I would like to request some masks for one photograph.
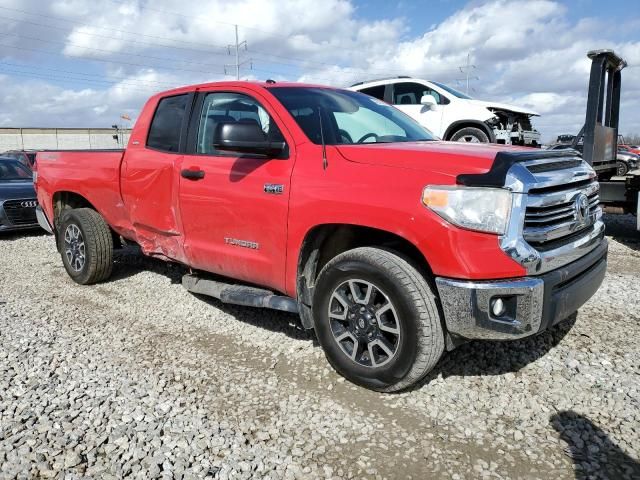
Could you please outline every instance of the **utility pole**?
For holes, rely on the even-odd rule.
[[[466,65],[457,67],[460,69],[461,73],[465,74],[466,79],[460,79],[461,81],[466,80],[466,94],[469,95],[470,85],[470,80],[479,80],[479,77],[470,75],[472,70],[477,68],[475,65],[471,64],[470,51],[467,56],[467,60]]]
[[[246,52],[247,48],[247,44],[246,40],[239,43],[238,24],[234,25],[235,29],[235,44],[230,44],[227,46],[228,50],[228,54],[231,55],[231,50],[234,49],[235,53],[235,63],[230,65],[224,65],[225,74],[227,74],[227,67],[234,67],[235,71],[236,80],[240,80],[240,70],[241,66],[247,63],[251,64],[252,60],[248,59],[241,62],[240,59],[240,48],[243,47]]]

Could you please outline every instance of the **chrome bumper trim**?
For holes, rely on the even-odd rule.
[[[500,281],[480,282],[456,280],[438,277],[436,282],[444,313],[446,325],[449,332],[471,339],[505,340],[522,338],[537,333],[541,325],[544,301],[544,280],[535,278],[528,278]],[[490,309],[491,300],[497,296],[507,299],[510,306],[501,318],[494,317]]]
[[[39,204],[36,208],[36,216],[38,223],[39,224],[41,228],[48,232],[48,233],[53,234],[53,229],[48,220],[44,212]]]

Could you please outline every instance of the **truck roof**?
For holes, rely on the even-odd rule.
[[[333,87],[325,85],[307,83],[266,80],[267,81],[219,81],[188,85],[160,92],[152,96],[164,96],[176,94],[214,87],[256,87],[268,89],[274,87],[318,88],[337,89],[341,89],[338,87]]]

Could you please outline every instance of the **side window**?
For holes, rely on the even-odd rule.
[[[359,91],[363,93],[371,96],[376,98],[380,100],[384,100],[385,92],[385,85],[380,85],[378,86],[377,86],[366,88]]]
[[[369,138],[369,141],[378,141],[382,138],[388,137],[390,139],[406,138],[407,134],[400,126],[374,111],[366,108],[360,108],[356,111],[351,113],[345,112],[334,112],[333,114],[338,128],[338,132],[340,139],[339,143],[355,143]]]
[[[438,104],[447,104],[450,102],[446,98],[434,90],[422,84],[407,82],[394,84],[394,88],[393,103],[396,105],[419,105],[422,96],[429,94],[433,96]]]
[[[187,105],[188,94],[184,94],[161,99],[156,109],[149,131],[147,142],[147,147],[169,152],[177,152],[179,149],[179,144],[181,128]]]
[[[284,141],[284,137],[276,124],[267,112],[255,99],[243,94],[221,92],[207,94],[204,100],[199,123],[196,152],[202,154],[216,154],[214,147],[217,125],[221,123],[254,123],[260,126],[266,137],[272,141]]]

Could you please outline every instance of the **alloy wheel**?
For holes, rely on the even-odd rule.
[[[84,267],[86,259],[84,238],[80,229],[76,224],[69,224],[66,229],[64,234],[65,254],[69,265],[75,272],[80,272]]]
[[[363,366],[376,368],[385,365],[395,357],[398,351],[401,334],[401,328],[397,312],[389,297],[377,286],[370,282],[359,279],[353,279],[341,283],[333,292],[329,300],[328,315],[332,334],[343,353],[353,361]]]

